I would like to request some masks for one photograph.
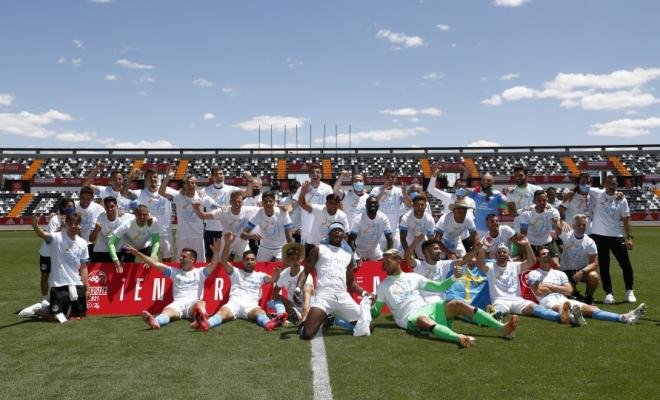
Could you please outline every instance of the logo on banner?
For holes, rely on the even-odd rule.
[[[88,277],[88,281],[90,285],[89,290],[89,296],[87,300],[87,305],[88,309],[100,309],[99,296],[106,296],[108,293],[108,276],[104,271],[100,270],[94,270],[89,273]]]
[[[104,271],[100,270],[96,270],[89,273],[88,280],[90,283],[94,283],[97,286],[102,286],[107,285],[108,280],[107,275]]]

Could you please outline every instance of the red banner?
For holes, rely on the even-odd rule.
[[[20,173],[24,171],[26,167],[22,164],[11,164],[1,163],[0,166],[0,173]]]

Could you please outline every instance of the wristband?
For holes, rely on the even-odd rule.
[[[296,287],[294,291],[296,293],[300,293],[301,291],[302,290],[298,287]]]

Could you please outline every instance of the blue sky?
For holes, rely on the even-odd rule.
[[[345,146],[350,124],[353,147],[504,145],[629,144],[660,143],[660,23],[659,1],[571,0],[369,1],[168,1],[127,0],[27,1],[0,2],[0,139],[3,147],[226,147],[257,146],[257,125],[262,125],[262,143],[268,143],[271,124],[276,145],[283,146],[282,126],[287,125],[288,146],[294,147],[294,125],[299,125],[299,143],[308,147],[311,123],[314,147],[322,146],[323,123],[327,130],[327,145],[334,148],[336,123],[339,146]]]

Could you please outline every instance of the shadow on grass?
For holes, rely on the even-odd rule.
[[[49,322],[42,319],[30,318],[31,319],[27,319],[21,320],[3,325],[0,325],[0,329],[4,329],[28,323],[45,323]]]

